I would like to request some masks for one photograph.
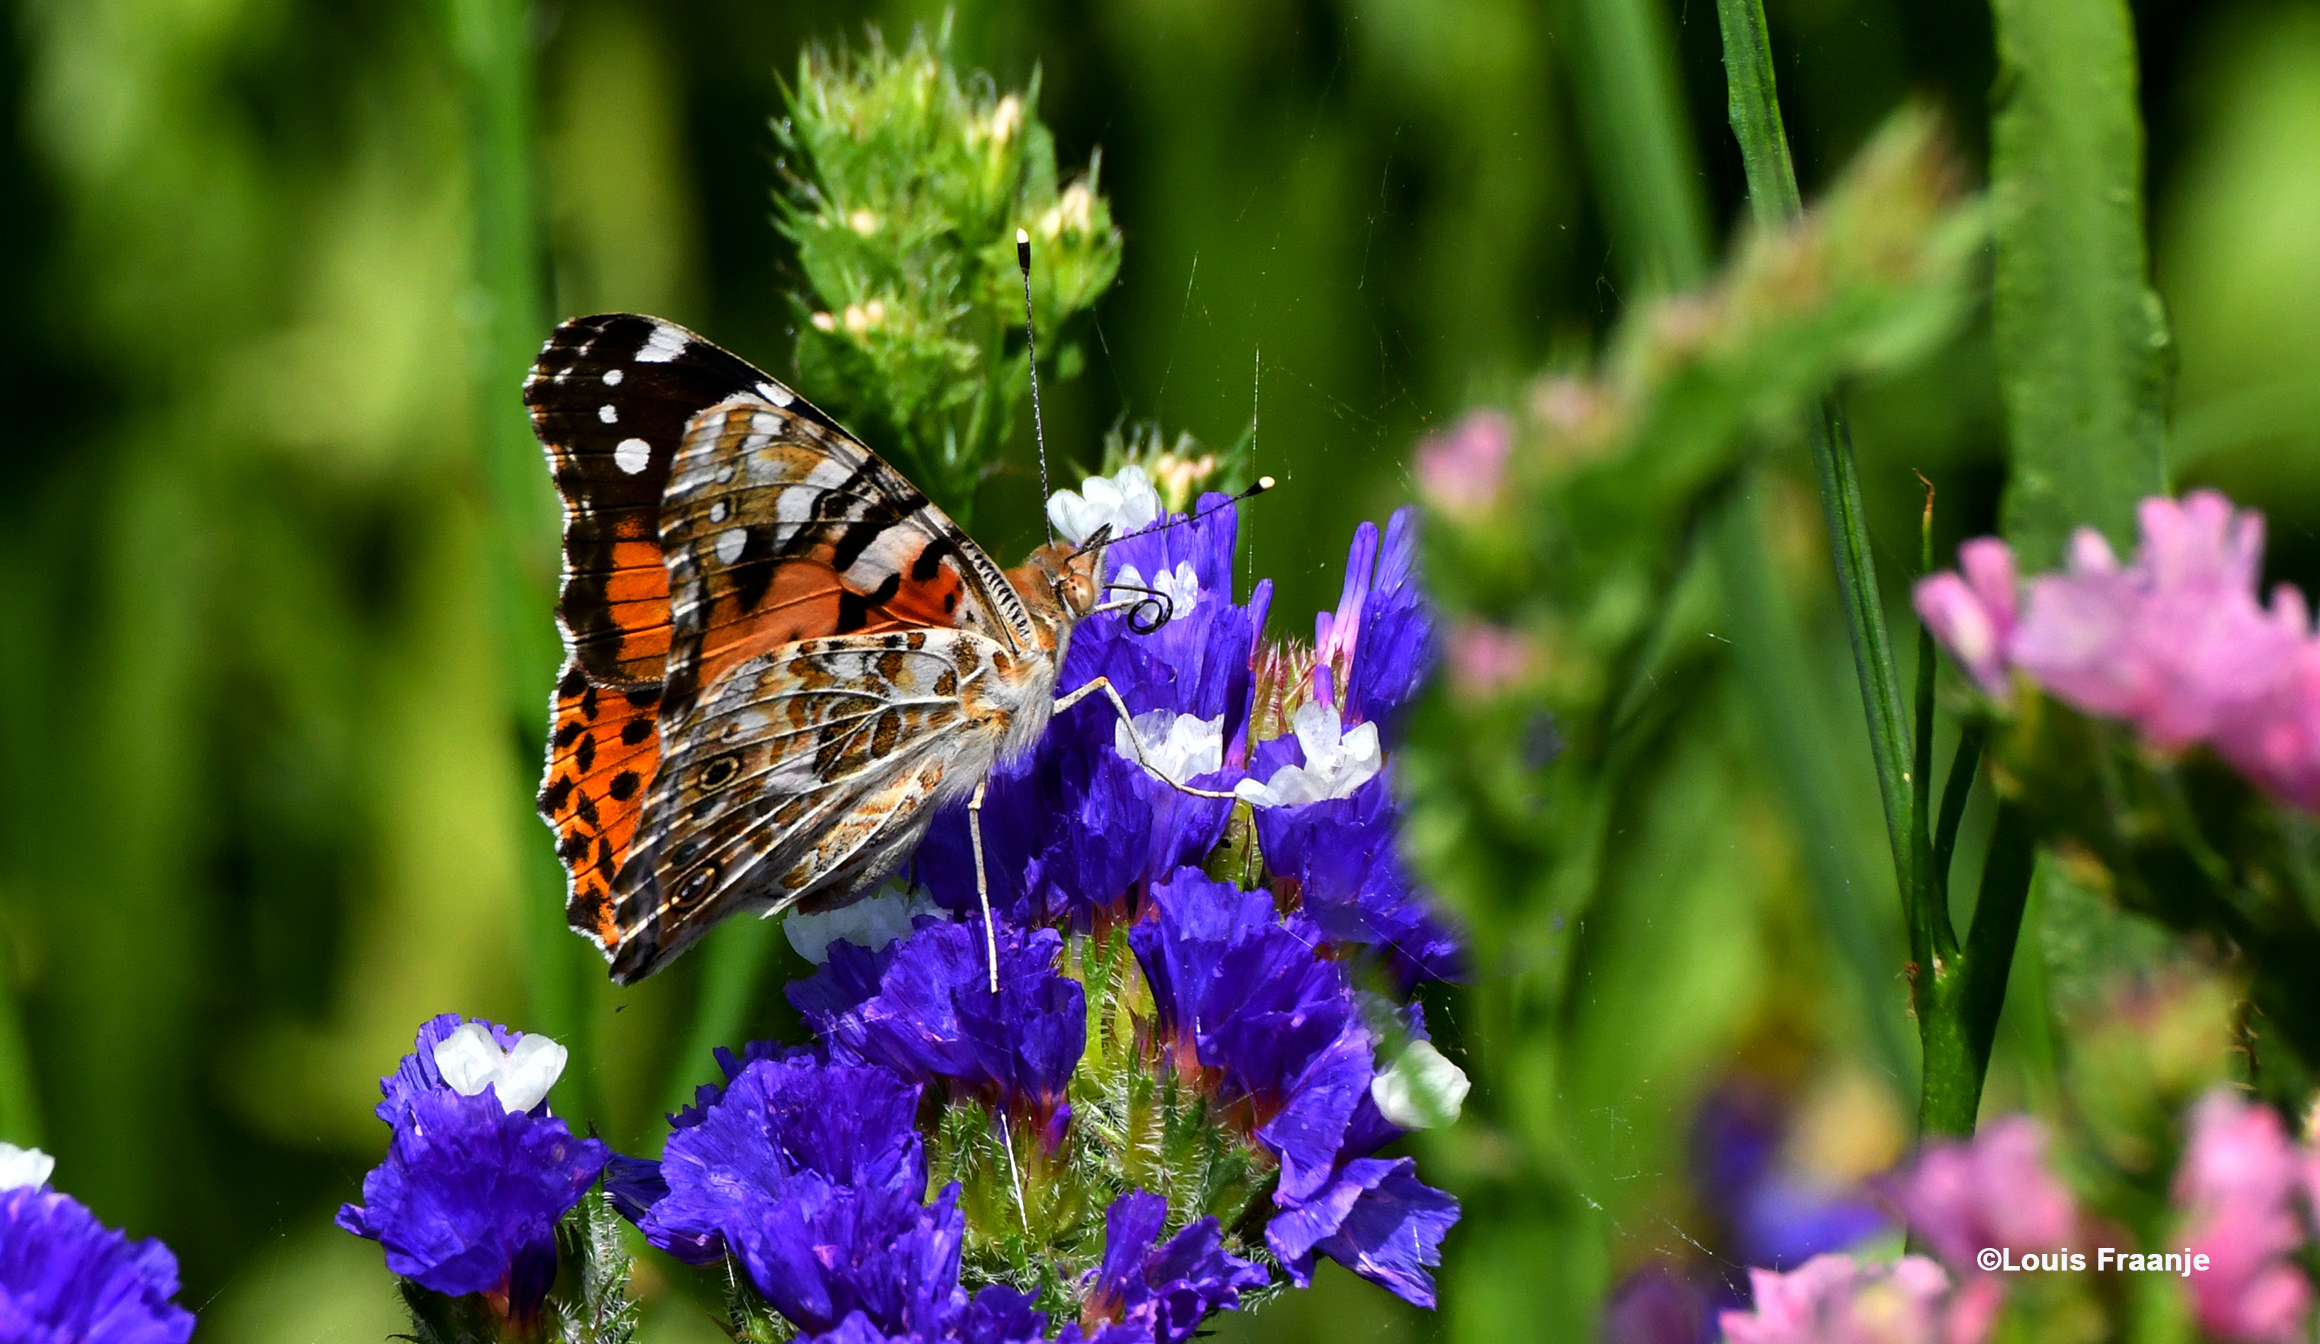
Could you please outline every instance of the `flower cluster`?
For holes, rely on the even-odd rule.
[[[2179,501],[2154,497],[2140,505],[2141,544],[2132,564],[2121,565],[2101,535],[2083,528],[2072,539],[2066,571],[2019,581],[2012,551],[1996,538],[1979,538],[1960,547],[1960,571],[1930,575],[1916,587],[1916,607],[1930,630],[1985,690],[2003,700],[2017,673],[2085,713],[2132,722],[2152,745],[2169,752],[2204,743],[2262,787],[2304,808],[2320,807],[2320,647],[2303,594],[2284,584],[2274,590],[2268,607],[2258,597],[2264,531],[2260,514],[2234,510],[2222,495],[2202,490]]]
[[[179,1288],[177,1262],[159,1240],[132,1241],[122,1232],[104,1227],[90,1211],[69,1195],[47,1188],[55,1161],[40,1151],[0,1142],[0,1340],[89,1344],[186,1344],[196,1323],[192,1314],[172,1301]]]
[[[522,1035],[493,1024],[444,1013],[420,1027],[414,1051],[380,1082],[383,1097],[375,1112],[392,1129],[386,1160],[363,1180],[363,1205],[343,1205],[336,1220],[343,1229],[383,1244],[389,1269],[415,1285],[452,1298],[480,1295],[497,1318],[519,1324],[536,1316],[558,1272],[556,1225],[594,1183],[611,1154],[602,1142],[572,1135],[563,1120],[548,1115],[545,1097],[564,1068],[566,1051],[542,1035]]]
[[[690,1263],[721,1263],[801,1335],[827,1340],[1184,1341],[1210,1312],[1309,1278],[1326,1257],[1418,1304],[1433,1304],[1432,1269],[1458,1206],[1387,1148],[1411,1129],[1455,1118],[1466,1079],[1431,1041],[1407,989],[1456,971],[1460,947],[1401,862],[1386,762],[1398,716],[1433,664],[1433,621],[1412,569],[1412,517],[1358,533],[1340,606],[1321,617],[1313,646],[1261,646],[1270,585],[1233,600],[1234,509],[1212,494],[1190,520],[1113,545],[1109,576],[1163,596],[1171,619],[1143,634],[1122,613],[1094,616],[1074,632],[1059,685],[1109,678],[1133,723],[1094,697],[1055,719],[1033,754],[994,771],[980,815],[994,927],[985,928],[964,811],[938,817],[910,872],[910,889],[875,896],[852,915],[796,917],[791,941],[821,964],[787,993],[816,1038],[804,1047],[761,1042],[719,1057],[724,1077],[679,1115],[658,1161],[614,1158],[607,1193],[653,1244]],[[1056,496],[1050,516],[1065,536],[1135,532],[1164,508],[1148,477],[1134,467]],[[1169,779],[1225,796],[1190,796]]]
[[[2010,1115],[1987,1124],[1972,1141],[1936,1144],[1878,1186],[1936,1258],[1907,1257],[1889,1268],[1864,1268],[1841,1256],[1820,1255],[1790,1274],[1753,1270],[1754,1311],[1724,1315],[1725,1334],[1734,1344],[1887,1340],[1949,1344],[1988,1338],[2011,1278],[1979,1260],[1987,1252],[2047,1269],[2085,1270],[2088,1251],[2060,1254],[2095,1239],[2075,1195],[2048,1165],[2046,1132],[2030,1118]],[[2173,1183],[2171,1216],[2152,1230],[2170,1254],[2135,1258],[2163,1261],[2204,1337],[2247,1344],[2283,1344],[2308,1337],[2314,1291],[2298,1259],[2320,1221],[2320,1150],[2293,1142],[2276,1111],[2218,1087],[2193,1106]]]
[[[1989,1336],[1996,1298],[1955,1292],[1943,1267],[1922,1256],[1908,1255],[1888,1264],[1860,1263],[1843,1254],[1824,1254],[1787,1274],[1751,1269],[1754,1309],[1722,1313],[1721,1324],[1727,1344],[1977,1344]]]
[[[444,1015],[382,1084],[390,1151],[340,1225],[384,1244],[390,1269],[504,1337],[533,1334],[559,1269],[558,1223],[595,1217],[588,1187],[674,1258],[729,1270],[738,1335],[755,1339],[1182,1344],[1209,1314],[1309,1279],[1323,1257],[1424,1306],[1458,1205],[1389,1148],[1411,1130],[1455,1120],[1467,1080],[1432,1040],[1410,989],[1456,972],[1461,947],[1402,863],[1386,763],[1400,717],[1434,663],[1434,620],[1414,575],[1412,515],[1357,532],[1340,605],[1319,618],[1313,645],[1260,646],[1270,587],[1233,600],[1234,510],[1212,494],[1200,515],[1111,547],[1110,577],[1161,596],[1170,618],[1156,631],[1109,612],[1082,623],[1061,666],[1066,689],[1106,676],[1128,706],[1130,723],[1095,698],[1054,719],[1035,752],[992,773],[981,822],[994,923],[986,924],[964,810],[938,817],[904,881],[846,910],[791,917],[790,939],[818,968],[786,989],[814,1040],[717,1052],[722,1076],[679,1113],[657,1160],[617,1155],[546,1113],[565,1053],[550,1041]],[[1052,501],[1053,520],[1067,536],[1132,532],[1162,516],[1160,495],[1133,466]]]
[[[2173,1196],[2183,1215],[2182,1240],[2188,1254],[2206,1256],[2209,1269],[2185,1279],[2197,1320],[2208,1334],[2224,1340],[2269,1344],[2305,1339],[2313,1296],[2311,1283],[2292,1258],[2307,1239],[2307,1202],[2320,1196],[2320,1154],[2291,1143],[2277,1113],[2218,1088],[2202,1099],[2193,1110],[2185,1153],[2176,1173]]]

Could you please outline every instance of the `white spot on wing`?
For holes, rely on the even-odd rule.
[[[636,359],[640,362],[670,362],[682,355],[689,344],[689,338],[684,332],[666,323],[656,323],[651,335],[637,354]]]
[[[623,380],[625,375],[623,370],[619,368],[612,368],[604,372],[602,380],[606,386],[618,386]]]
[[[633,475],[643,472],[651,462],[651,447],[644,439],[631,437],[620,441],[614,452],[615,464],[625,473]]]
[[[729,502],[721,497],[713,502],[711,508],[709,516],[712,523],[722,523],[729,511]]]
[[[715,540],[715,552],[720,562],[729,566],[737,562],[745,547],[747,539],[746,530],[739,528],[731,528],[719,533]]]
[[[618,417],[616,407],[609,403],[599,406],[599,417],[601,422],[608,425],[616,422]]]
[[[778,407],[788,407],[794,400],[794,394],[778,384],[768,381],[763,381],[757,384],[756,390],[764,397]]]

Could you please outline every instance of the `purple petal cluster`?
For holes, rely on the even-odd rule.
[[[1238,1309],[1241,1290],[1261,1287],[1270,1280],[1265,1268],[1223,1251],[1221,1227],[1213,1216],[1190,1224],[1164,1243],[1160,1242],[1168,1207],[1163,1197],[1136,1190],[1115,1201],[1107,1212],[1104,1256],[1085,1288],[1082,1324],[1123,1323],[1159,1344],[1181,1344],[1192,1337],[1209,1311]]]
[[[2274,590],[2268,607],[2258,597],[2264,525],[2255,511],[2235,511],[2221,494],[2202,490],[2177,501],[2155,496],[2140,505],[2141,544],[2132,564],[2121,565],[2100,535],[2084,528],[2072,539],[2066,570],[2018,583],[2012,552],[2000,541],[1983,537],[1960,548],[1961,572],[1931,575],[1916,588],[1916,606],[1929,628],[1986,690],[2002,698],[2016,673],[2086,713],[2133,722],[2152,744],[2171,751],[2203,742],[2266,790],[2307,809],[2320,807],[2320,649],[2303,594],[2284,584]]]
[[[1406,506],[1392,514],[1382,540],[1373,523],[1359,524],[1348,560],[1339,607],[1317,616],[1315,699],[1340,705],[1346,724],[1376,723],[1390,731],[1402,707],[1411,701],[1439,659],[1433,612],[1416,575],[1417,510]]]
[[[1055,972],[1063,937],[1054,929],[998,929],[999,992],[990,993],[985,934],[981,921],[946,923],[929,919],[904,939],[876,953],[844,942],[832,944],[826,964],[811,978],[791,985],[787,995],[824,1041],[832,1062],[883,1064],[905,1077],[943,1080],[954,1092],[1026,1117],[1046,1133],[1052,1148],[1070,1117],[1064,1094],[1087,1041],[1085,992],[1079,983]]]
[[[1400,1133],[1380,1117],[1370,1093],[1377,1039],[1364,1022],[1343,966],[1321,954],[1317,929],[1301,917],[1279,920],[1267,893],[1245,892],[1186,868],[1150,889],[1153,918],[1131,929],[1130,941],[1154,995],[1157,1034],[1182,1073],[1209,1089],[1220,1109],[1281,1163],[1267,1241],[1294,1281],[1305,1284],[1316,1254],[1325,1255],[1420,1305],[1433,1305],[1430,1266],[1438,1264],[1440,1242],[1457,1216],[1457,1201],[1416,1181],[1412,1161],[1368,1156]]]
[[[1730,1228],[1732,1250],[1744,1263],[1786,1270],[1824,1253],[1847,1250],[1887,1229],[1887,1220],[1859,1190],[1811,1178],[1780,1159],[1791,1130],[1788,1100],[1773,1089],[1738,1080],[1711,1092],[1695,1116],[1692,1140],[1698,1184],[1705,1203]]]
[[[833,1330],[857,1310],[888,1335],[933,1331],[964,1301],[956,1282],[964,1228],[953,1187],[926,1204],[927,1171],[922,1141],[913,1126],[921,1090],[883,1066],[830,1064],[793,1058],[760,1060],[743,1068],[692,1123],[672,1133],[659,1166],[660,1193],[637,1221],[648,1240],[682,1258],[701,1262],[728,1254],[766,1301],[809,1333]]]
[[[381,1082],[384,1099],[377,1111],[393,1129],[385,1161],[365,1176],[362,1203],[342,1205],[335,1221],[346,1231],[382,1243],[390,1270],[430,1290],[453,1296],[483,1294],[508,1319],[526,1320],[536,1312],[557,1274],[556,1225],[595,1181],[612,1154],[600,1141],[574,1136],[562,1120],[547,1115],[544,1101],[530,1111],[507,1111],[491,1087],[464,1096],[443,1079],[435,1052],[464,1022],[445,1014],[422,1027],[415,1051]],[[523,1038],[494,1024],[484,1024],[501,1049],[513,1048]]]
[[[1154,778],[1116,748],[1117,712],[1099,694],[1056,718],[1032,756],[992,773],[982,819],[992,900],[1009,923],[1067,923],[1083,929],[1141,883],[1200,860],[1218,841],[1230,811],[1230,802],[1189,796]],[[1160,711],[1216,725],[1227,769],[1183,782],[1229,790],[1239,773],[1231,764],[1245,758],[1253,656],[1270,602],[1270,582],[1260,582],[1244,605],[1232,601],[1237,516],[1232,508],[1219,508],[1186,524],[1124,540],[1105,553],[1110,577],[1165,592],[1174,615],[1150,635],[1135,633],[1125,612],[1092,616],[1074,632],[1057,683],[1068,691],[1105,676],[1134,716]],[[979,908],[964,808],[954,808],[936,821],[918,853],[920,875],[940,902],[962,913]],[[1211,494],[1199,506],[1206,510],[1224,501]]]
[[[25,1344],[186,1344],[194,1329],[195,1317],[173,1300],[179,1289],[177,1263],[167,1247],[155,1239],[136,1241],[104,1225],[72,1197],[37,1185],[0,1191],[0,1340]]]

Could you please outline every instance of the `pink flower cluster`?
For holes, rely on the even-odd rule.
[[[1979,1344],[1989,1336],[1998,1300],[1994,1292],[1952,1292],[1948,1274],[1936,1262],[1921,1256],[1905,1256],[1889,1264],[1861,1264],[1844,1254],[1823,1254],[1786,1274],[1752,1268],[1753,1310],[1722,1312],[1720,1322],[1726,1344]]]
[[[1512,439],[1512,424],[1504,414],[1490,409],[1469,413],[1447,433],[1423,440],[1413,451],[1413,467],[1421,493],[1436,507],[1450,513],[1472,514],[1487,511],[1498,499]]]
[[[1960,548],[1960,571],[1930,575],[1915,588],[1915,607],[1933,634],[1986,690],[2003,700],[2017,672],[2085,713],[2133,722],[2155,746],[2173,751],[2204,742],[2262,787],[2304,808],[2320,808],[2320,649],[2302,593],[2282,584],[2265,607],[2257,594],[2263,543],[2263,519],[2253,511],[2235,511],[2223,495],[2202,490],[2181,501],[2152,497],[2139,506],[2141,544],[2132,564],[2122,566],[2100,534],[2083,528],[2072,538],[2066,571],[2032,577],[2021,593],[2012,551],[1996,538],[1975,539]]]
[[[1752,1269],[1755,1310],[1725,1313],[1722,1322],[1728,1344],[1971,1344],[1988,1336],[2003,1298],[2004,1275],[1981,1270],[1976,1259],[1985,1248],[2002,1248],[2017,1261],[2076,1243],[2085,1230],[2075,1198],[2045,1163],[2046,1135],[2034,1119],[2015,1115],[1988,1124],[1971,1142],[1935,1145],[1881,1188],[1958,1279],[1957,1286],[1934,1260],[1908,1256],[1886,1268],[1863,1267],[1842,1256],[1820,1256],[1788,1275]],[[2313,1287],[2294,1259],[2320,1210],[2320,1151],[2294,1143],[2274,1110],[2219,1087],[2195,1105],[2173,1189],[2182,1249],[2208,1266],[2179,1280],[2203,1335],[2235,1344],[2290,1344],[2307,1336]]]
[[[1944,1262],[1961,1272],[1978,1272],[1974,1257],[1985,1247],[2009,1248],[2018,1255],[2056,1250],[2072,1243],[2080,1223],[2075,1195],[2049,1170],[2045,1160],[2047,1137],[2037,1120],[2014,1114],[1985,1125],[1972,1141],[1930,1145],[1911,1168],[1882,1187],[1909,1223]]]
[[[2275,1111],[2219,1088],[2203,1098],[2193,1111],[2185,1153],[2176,1173],[2173,1198],[2186,1217],[2184,1244],[2190,1254],[2207,1256],[2210,1268],[2184,1280],[2202,1330],[2217,1339],[2264,1344],[2291,1344],[2302,1337],[2312,1301],[2312,1286],[2290,1257],[2306,1240],[2300,1205],[2319,1194],[2320,1156],[2301,1149],[2289,1139]]]

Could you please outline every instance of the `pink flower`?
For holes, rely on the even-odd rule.
[[[1530,640],[1521,632],[1488,622],[1460,622],[1450,630],[1446,643],[1446,667],[1453,686],[1464,694],[1479,697],[1492,695],[1522,681],[1534,668],[1534,650]]]
[[[1819,1255],[1788,1274],[1752,1268],[1753,1311],[1724,1311],[1719,1319],[1727,1344],[1977,1344],[1988,1337],[1999,1298],[1994,1282],[1986,1281],[1963,1292],[1951,1293],[1948,1275],[1932,1259],[1907,1255],[1889,1265],[1857,1265],[1848,1255]]]
[[[2016,624],[2015,563],[2010,547],[1996,538],[1978,538],[1961,545],[1959,556],[1964,578],[1948,571],[1928,577],[1917,586],[1913,599],[1921,617],[1939,640],[1992,696],[2003,696],[2007,685],[2006,652]]]
[[[2170,752],[2204,742],[2258,785],[2305,808],[2320,808],[2320,653],[2303,596],[2283,584],[2266,607],[2257,597],[2264,528],[2259,514],[2235,510],[2221,494],[2202,490],[2183,499],[2149,498],[2138,508],[2142,543],[2133,564],[2122,567],[2101,535],[2082,528],[2072,539],[2065,571],[2032,577],[2017,618],[2012,554],[1996,539],[1977,539],[1960,548],[1962,575],[1941,573],[1919,582],[1914,601],[1925,624],[1986,691],[2002,698],[2011,673],[2024,673],[2056,697],[2086,713],[2133,722],[2153,745]]]
[[[2189,1254],[2207,1256],[2208,1267],[2183,1279],[2202,1329],[2221,1340],[2289,1343],[2300,1338],[2313,1295],[2308,1280],[2287,1257],[2304,1241],[2295,1200],[2305,1182],[2304,1163],[2275,1112],[2219,1088],[2208,1093],[2194,1109],[2186,1150],[2176,1176],[2173,1197],[2186,1214],[2185,1244]]]
[[[2075,1198],[2045,1165],[2046,1134],[2034,1119],[2015,1114],[1984,1127],[1969,1143],[1944,1143],[1928,1147],[1909,1171],[1885,1188],[1909,1222],[1950,1266],[1961,1268],[1974,1265],[1976,1253],[1987,1247],[2006,1248],[2018,1254],[2055,1250],[2072,1241],[2079,1220]]]
[[[1512,427],[1506,416],[1494,410],[1480,410],[1469,414],[1446,434],[1427,438],[1414,449],[1413,464],[1420,490],[1434,506],[1448,513],[1475,513],[1485,511],[1497,500],[1511,443]]]

